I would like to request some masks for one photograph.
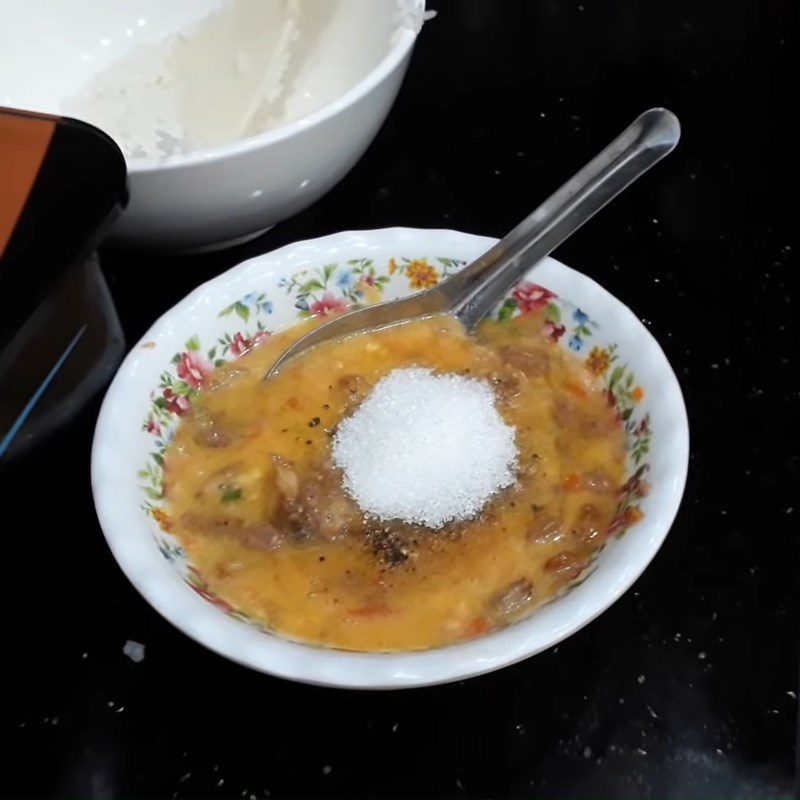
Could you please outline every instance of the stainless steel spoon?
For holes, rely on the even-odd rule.
[[[674,114],[662,107],[645,111],[610,144],[500,241],[476,260],[435,287],[409,297],[365,307],[336,318],[310,332],[291,345],[277,360],[266,374],[267,379],[288,361],[308,349],[328,340],[337,339],[363,331],[383,328],[415,318],[447,312],[459,319],[467,331],[471,331],[505,294],[532,266],[550,253],[597,212],[675,147],[680,137],[680,124]]]

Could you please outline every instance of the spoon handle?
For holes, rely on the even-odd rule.
[[[651,109],[641,115],[615,140],[506,236],[482,256],[437,286],[412,296],[362,308],[341,316],[313,330],[290,346],[276,361],[266,374],[265,379],[276,372],[287,361],[307,349],[330,339],[339,338],[365,330],[380,328],[413,318],[446,312],[458,318],[470,332],[505,293],[537,262],[546,256],[605,205],[674,148],[680,136],[680,126],[676,117],[666,109]]]
[[[546,256],[609,202],[675,147],[680,137],[680,125],[674,114],[664,108],[654,108],[643,113],[611,143],[499,242],[478,259],[434,290],[441,293],[444,306],[461,321],[467,330],[472,330],[502,296],[537,262]]]

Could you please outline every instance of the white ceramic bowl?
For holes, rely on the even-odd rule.
[[[162,615],[194,639],[228,658],[261,671],[301,681],[332,686],[388,689],[448,682],[498,669],[551,647],[592,620],[627,590],[655,555],[670,528],[682,496],[688,465],[688,422],[678,382],[658,344],[630,310],[592,280],[552,259],[541,262],[506,300],[504,314],[547,305],[550,325],[544,332],[593,362],[612,390],[629,428],[629,468],[633,478],[617,523],[617,534],[599,555],[594,571],[566,594],[516,624],[469,642],[423,652],[392,654],[362,654],[319,648],[289,641],[263,630],[212,595],[175,540],[158,527],[160,455],[175,428],[187,358],[202,371],[204,358],[233,357],[239,342],[291,325],[305,310],[321,314],[344,303],[386,299],[411,293],[410,282],[423,271],[441,277],[482,254],[495,240],[446,230],[390,229],[338,234],[289,246],[245,262],[201,286],[159,319],[127,357],[108,392],[97,423],[92,458],[92,482],[98,517],[112,551],[128,578]],[[624,534],[626,523],[641,513],[643,517]],[[643,497],[643,480],[652,488]],[[604,353],[616,357],[606,365]]]
[[[110,234],[111,239],[129,246],[165,249],[198,249],[243,240],[302,210],[327,192],[353,167],[379,130],[399,90],[420,24],[425,0],[345,0],[364,16],[364,26],[337,27],[336,42],[323,42],[314,73],[326,77],[314,85],[330,99],[325,105],[279,128],[229,144],[163,159],[152,157],[128,158],[131,203]],[[98,73],[139,45],[146,46],[182,29],[220,4],[220,0],[120,0],[100,4],[93,0],[28,0],[24,3],[3,2],[3,23],[0,27],[0,105],[71,116],[68,102]],[[385,42],[400,7],[405,21]],[[379,27],[387,36],[377,37]]]

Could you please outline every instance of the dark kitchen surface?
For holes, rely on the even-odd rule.
[[[0,794],[23,797],[789,797],[794,796],[798,669],[798,524],[800,520],[795,239],[788,228],[797,203],[785,192],[796,131],[791,124],[793,13],[789,0],[640,2],[445,0],[422,33],[401,96],[377,140],[351,174],[320,203],[248,245],[216,254],[171,258],[107,251],[102,260],[130,344],[193,286],[245,258],[292,241],[346,229],[399,225],[450,228],[500,236],[646,107],[665,104],[681,117],[684,135],[678,150],[556,253],[561,259],[593,276],[634,309],[660,341],[684,388],[692,429],[692,455],[685,501],[665,546],[633,589],[597,620],[561,645],[514,667],[461,684],[395,693],[357,693],[307,687],[257,674],[214,655],[169,626],[134,590],[113,561],[94,516],[87,468],[97,401],[68,429],[2,473],[5,586],[4,678],[0,724]],[[146,660],[136,664],[122,653],[128,638],[146,644]]]

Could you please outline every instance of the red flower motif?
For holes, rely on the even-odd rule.
[[[246,338],[241,332],[237,332],[234,336],[230,349],[232,356],[236,358],[240,357],[269,337],[270,333],[266,331],[260,331],[251,339]]]
[[[606,533],[608,538],[615,537],[624,531],[629,526],[627,511],[627,509],[620,513],[611,523]]]
[[[620,492],[620,496],[625,497],[627,496],[632,497],[642,498],[646,497],[650,490],[650,486],[638,473],[629,479],[621,488]]]
[[[241,332],[237,332],[233,337],[233,341],[230,347],[230,351],[233,356],[238,358],[246,353],[252,346],[252,341],[245,338]]]
[[[543,326],[542,330],[545,336],[552,342],[557,343],[564,334],[566,329],[564,325],[557,324],[548,321]]]
[[[551,300],[556,298],[556,295],[543,287],[532,282],[526,281],[517,286],[514,290],[512,296],[517,300],[519,308],[522,313],[529,313],[543,308],[547,306]]]
[[[197,389],[202,386],[207,375],[212,371],[212,367],[202,356],[195,352],[188,351],[183,353],[177,366],[177,373],[178,377],[185,381],[193,388]]]
[[[182,416],[187,412],[191,405],[190,401],[186,396],[178,395],[169,388],[163,390],[163,396],[167,403],[167,410],[171,413]]]
[[[187,583],[198,595],[226,613],[236,613],[236,609],[211,591],[198,571],[190,566],[190,577]]]
[[[161,436],[161,428],[154,420],[150,419],[147,423],[145,428],[146,432],[147,432],[156,436]]]
[[[347,301],[343,298],[337,297],[331,292],[325,292],[321,299],[311,304],[309,309],[311,313],[316,316],[326,316],[333,315],[347,311],[349,307]]]
[[[362,274],[359,281],[367,286],[376,286],[377,284],[376,280],[374,276],[369,274]]]
[[[632,525],[642,519],[644,515],[638,507],[634,506],[629,506],[624,509],[611,523],[607,531],[607,538],[621,535]]]

